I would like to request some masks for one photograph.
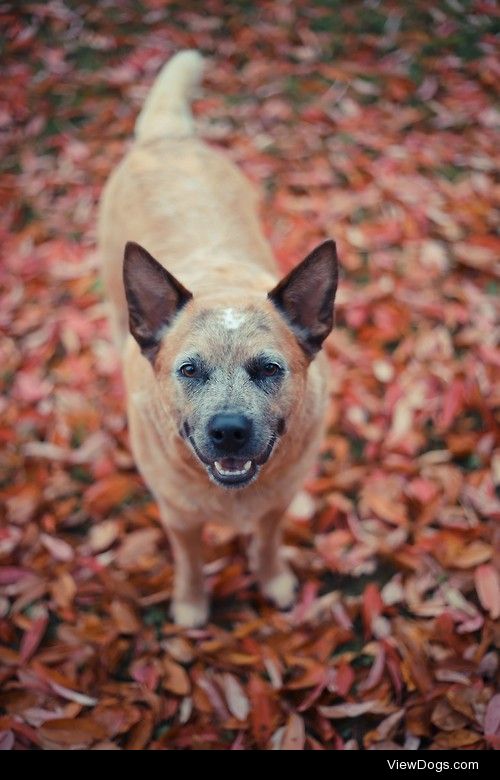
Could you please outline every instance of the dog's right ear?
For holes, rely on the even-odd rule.
[[[297,266],[269,293],[268,297],[290,325],[299,343],[309,358],[313,359],[332,329],[334,322],[334,303],[338,279],[338,263],[335,243],[329,239],[319,246],[312,252]]]
[[[129,314],[129,326],[131,334],[136,340],[143,354],[153,364],[165,331],[181,308],[192,298],[192,294],[171,274],[143,248],[135,242],[128,242],[125,247],[123,273],[123,278]]]

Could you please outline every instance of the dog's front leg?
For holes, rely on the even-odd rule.
[[[173,527],[166,523],[166,528],[173,551],[175,568],[173,596],[171,610],[174,621],[179,625],[191,628],[200,626],[206,623],[209,610],[209,604],[204,585],[202,547],[202,526],[198,524],[181,530]]]
[[[274,511],[268,513],[257,522],[251,544],[250,551],[250,565],[255,574],[259,585],[264,595],[280,609],[287,609],[294,603],[298,580],[280,555],[280,550],[282,534],[280,525],[283,515],[282,511]]]

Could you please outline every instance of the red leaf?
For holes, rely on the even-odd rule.
[[[5,751],[12,750],[14,746],[15,741],[15,737],[13,732],[9,730],[2,730],[0,733],[0,751]]]
[[[48,615],[44,610],[38,617],[33,620],[29,628],[25,633],[21,641],[20,652],[21,660],[25,663],[31,658],[37,649],[45,633],[48,622]]]
[[[365,589],[363,597],[363,621],[366,639],[367,638],[372,635],[374,621],[381,615],[384,608],[384,604],[379,591],[378,586],[374,583],[369,583]]]
[[[500,735],[500,694],[495,694],[488,703],[484,721],[484,731],[485,735],[488,739]]]
[[[350,690],[355,680],[355,675],[354,671],[350,665],[344,662],[342,662],[336,670],[335,683],[335,689],[342,698],[346,697]]]

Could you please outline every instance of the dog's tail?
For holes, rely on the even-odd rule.
[[[203,57],[196,50],[185,50],[178,53],[166,63],[157,77],[140,113],[135,126],[136,139],[140,142],[145,142],[158,139],[163,137],[180,138],[194,134],[194,123],[190,105],[191,98],[195,88],[201,79],[204,63]]]

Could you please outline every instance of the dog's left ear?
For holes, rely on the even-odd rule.
[[[320,349],[324,340],[331,331],[334,321],[334,303],[338,279],[338,263],[335,242],[328,240],[316,248],[267,295],[287,320],[300,344],[308,356],[312,359]]]
[[[125,248],[123,272],[123,278],[129,314],[129,329],[139,345],[143,354],[153,363],[160,346],[165,331],[179,311],[193,296],[186,288],[141,246],[134,242],[128,242]]]

